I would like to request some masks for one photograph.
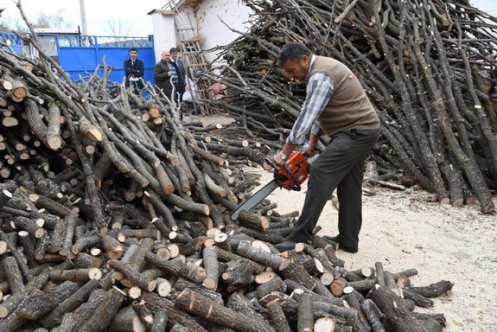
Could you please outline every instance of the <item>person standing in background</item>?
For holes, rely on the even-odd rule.
[[[171,78],[173,74],[170,68],[170,55],[169,51],[164,50],[161,55],[161,60],[155,65],[154,70],[154,79],[157,87],[161,89],[168,98],[171,98],[172,91]]]
[[[144,86],[143,82],[144,66],[143,62],[137,58],[138,52],[136,48],[131,48],[129,52],[130,58],[124,62],[125,80],[125,87],[128,88],[132,86],[134,94],[140,94]]]
[[[174,47],[170,49],[170,67],[173,74],[172,82],[175,88],[176,92],[175,100],[178,102],[182,102],[182,96],[185,91],[186,83],[186,73],[184,65],[182,61],[178,59],[179,53],[177,48]]]

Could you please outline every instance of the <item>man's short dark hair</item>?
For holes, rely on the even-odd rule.
[[[170,49],[170,53],[180,52],[179,51],[177,48],[173,47]]]
[[[290,43],[283,46],[279,54],[277,62],[280,67],[288,61],[296,61],[300,59],[304,55],[312,56],[312,51],[308,47],[301,43],[293,42],[295,43]]]
[[[129,51],[131,52],[134,51],[138,52],[137,48],[133,47],[132,49],[131,47]]]

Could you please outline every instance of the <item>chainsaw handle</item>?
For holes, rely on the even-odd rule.
[[[266,156],[265,161],[266,163],[275,170],[277,170],[277,167],[273,160],[267,157]]]
[[[290,177],[293,183],[293,187],[291,189],[296,191],[300,191],[301,190],[301,186],[298,182],[298,180],[287,164],[285,164],[280,167],[284,168]],[[281,176],[278,171],[279,166],[277,166],[274,162],[274,161],[269,158],[265,157],[265,161],[268,165],[274,169],[275,178],[276,178],[281,180]]]
[[[320,154],[321,152],[321,150],[317,147],[310,153],[306,150],[302,153],[305,158],[308,159]]]

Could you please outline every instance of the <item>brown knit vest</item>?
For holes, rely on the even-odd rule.
[[[316,73],[323,73],[329,76],[334,82],[334,91],[330,100],[318,119],[320,126],[325,133],[331,136],[341,130],[352,128],[363,129],[376,129],[380,127],[380,120],[359,81],[353,72],[341,62],[331,58],[317,56],[312,65],[309,77]]]

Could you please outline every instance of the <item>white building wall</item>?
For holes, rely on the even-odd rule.
[[[203,0],[195,10],[186,5],[180,8],[179,15],[170,14],[160,10],[156,10],[151,12],[154,35],[156,60],[159,61],[162,51],[179,45],[180,40],[186,40],[198,37],[201,45],[202,49],[206,50],[221,46],[227,45],[237,38],[239,34],[230,30],[230,27],[243,33],[247,31],[251,27],[247,22],[252,13],[251,9],[243,4],[241,0]],[[218,51],[205,54],[210,62],[216,59]],[[182,28],[194,28],[195,32],[182,29]],[[176,27],[183,30],[177,32]],[[175,27],[175,18],[178,25]]]
[[[151,14],[154,34],[154,50],[156,61],[159,61],[161,58],[161,54],[163,50],[168,50],[172,47],[176,46],[177,42],[174,22],[176,15],[163,15],[160,11],[156,11]]]
[[[219,46],[227,45],[241,35],[230,30],[226,25],[243,33],[248,31],[250,25],[246,23],[252,13],[251,9],[243,4],[241,0],[204,0],[198,7],[196,11],[197,28],[201,37],[203,49],[210,49]],[[217,52],[207,54],[208,61],[212,61],[217,57]]]

